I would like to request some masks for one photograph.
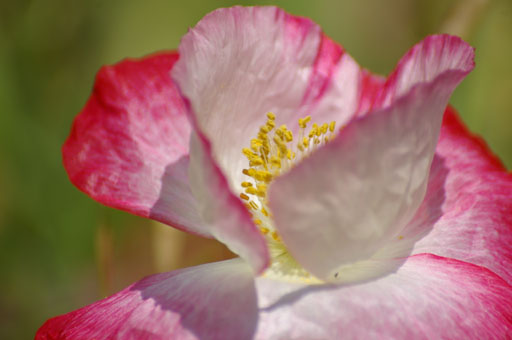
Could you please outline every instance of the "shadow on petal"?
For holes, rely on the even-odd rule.
[[[141,320],[149,320],[156,325],[161,322],[167,329],[160,333],[175,336],[181,336],[189,332],[199,339],[250,339],[256,330],[258,319],[257,299],[252,270],[245,262],[238,258],[189,268],[149,277],[135,284],[131,289],[139,292],[145,306],[150,301],[151,308],[146,308],[148,312],[145,316],[142,310],[137,310],[138,316]]]
[[[190,189],[188,174],[189,163],[190,159],[189,155],[184,155],[174,162],[167,165],[161,179],[161,186],[158,199],[152,207],[148,217],[168,224],[168,216],[172,214],[173,227],[205,237],[211,237],[210,233],[204,225],[199,215],[197,207],[197,202]]]
[[[443,207],[446,199],[445,186],[448,174],[448,169],[443,158],[436,154],[432,163],[425,197],[412,220],[407,224],[405,228],[386,243],[384,247],[380,249],[368,259],[345,265],[336,269],[328,280],[329,284],[303,288],[296,290],[288,297],[285,293],[281,298],[286,301],[296,299],[301,295],[312,290],[330,289],[328,286],[337,287],[370,282],[396,272],[406,261],[413,252],[416,243],[433,229],[436,223],[444,214]]]
[[[445,213],[443,209],[446,199],[446,194],[445,187],[449,171],[444,158],[436,153],[434,156],[430,171],[428,185],[425,197],[422,203],[418,209],[413,219],[407,225],[399,236],[402,236],[404,241],[412,242],[412,245],[431,231],[436,223]]]
[[[424,198],[416,213],[412,219],[399,234],[395,235],[384,247],[379,250],[368,260],[361,261],[351,265],[345,266],[339,269],[338,280],[335,282],[342,283],[358,283],[371,281],[392,273],[396,272],[413,252],[416,243],[423,237],[432,231],[436,223],[440,220],[444,213],[443,208],[446,198],[445,186],[449,171],[442,156],[435,154],[431,166],[426,193]]]
[[[48,320],[38,331],[35,338],[39,340],[57,339],[61,340],[82,339],[104,340],[109,339],[249,339],[254,335],[258,321],[257,300],[252,269],[240,258],[212,263],[149,276],[116,294],[74,311]]]

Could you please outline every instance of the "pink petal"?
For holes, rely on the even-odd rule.
[[[424,206],[431,206],[428,213],[418,215],[404,231],[404,237],[419,240],[414,247],[413,253],[427,252],[470,262],[488,268],[512,284],[512,173],[507,173],[500,161],[492,154],[481,139],[472,135],[458,119],[453,109],[447,109],[436,154],[440,161],[434,164],[432,172],[437,173],[440,180],[426,196]]]
[[[268,266],[270,262],[270,256],[263,236],[253,223],[251,215],[240,199],[231,192],[226,179],[212,157],[211,146],[207,139],[198,130],[191,136],[191,159],[189,171],[191,182],[191,190],[198,199],[198,206],[202,219],[207,223],[211,233],[217,239],[225,244],[235,253],[239,255],[251,265],[256,273],[262,273]]]
[[[325,280],[334,279],[342,266],[368,259],[400,232],[412,218],[424,198],[430,167],[438,138],[443,113],[453,90],[472,68],[473,49],[460,39],[447,36],[429,37],[413,49],[399,65],[394,77],[395,87],[388,89],[384,107],[352,122],[331,142],[300,163],[289,172],[276,179],[269,189],[270,206],[278,232],[294,257],[310,272]],[[459,55],[463,60],[447,60]],[[416,65],[421,72],[409,66]]]
[[[270,111],[276,113],[278,125],[285,123],[292,129],[299,128],[296,119],[307,114],[321,117],[322,121],[336,117],[340,122],[349,119],[359,104],[361,75],[359,66],[337,45],[323,35],[320,28],[309,19],[292,16],[275,7],[234,7],[215,11],[205,17],[183,38],[179,48],[181,57],[172,74],[185,96],[189,99],[199,127],[211,142],[215,159],[234,190],[241,191],[242,169],[248,165],[241,151],[256,134],[260,126],[266,119],[266,113]]]
[[[82,112],[75,119],[71,133],[63,147],[64,164],[71,180],[77,187],[101,203],[146,217],[152,218],[185,230],[206,236],[211,235],[200,220],[195,208],[196,204],[188,186],[188,160],[190,128],[182,99],[169,75],[171,69],[178,58],[176,53],[169,52],[147,57],[139,60],[126,60],[115,65],[102,68],[97,75],[93,93]]]
[[[256,283],[261,311],[256,339],[442,339],[506,339],[512,332],[512,287],[495,274],[484,268],[472,264],[426,254],[421,254],[409,258],[397,272],[377,280],[357,285],[337,286],[306,286],[258,278]]]
[[[410,257],[397,272],[377,280],[357,285],[322,285],[310,286],[271,280],[264,277],[257,278],[255,287],[249,266],[237,259],[151,276],[108,298],[68,314],[51,319],[44,324],[36,335],[36,340],[55,339],[204,339],[364,339],[369,338],[412,339],[497,339],[506,338],[512,329],[512,287],[493,273],[484,268],[472,264],[426,254]]]
[[[117,339],[249,339],[255,330],[258,318],[256,294],[251,270],[242,260],[237,259],[204,265],[147,277],[112,296],[70,313],[50,319],[40,328],[36,335],[36,340]]]
[[[442,74],[451,70],[464,70],[468,72],[474,68],[474,49],[458,37],[447,35],[433,35],[427,37],[422,41],[409,50],[407,54],[400,60],[396,68],[388,78],[383,88],[373,103],[373,109],[380,108],[390,105],[398,98],[405,95],[417,84],[433,82],[435,78]]]

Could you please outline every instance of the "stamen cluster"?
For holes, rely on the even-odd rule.
[[[311,119],[310,115],[298,120],[299,128],[298,142],[294,145],[294,137],[292,132],[285,124],[277,128],[275,122],[276,116],[269,111],[265,124],[261,125],[256,138],[251,139],[249,148],[245,148],[241,151],[247,158],[249,162],[249,168],[242,170],[243,174],[250,178],[240,184],[244,190],[240,195],[241,200],[246,201],[245,205],[252,215],[255,224],[259,226],[260,230],[264,235],[269,236],[269,240],[280,243],[280,237],[273,227],[272,218],[268,208],[267,189],[273,179],[292,168],[297,162],[306,157],[318,147],[326,143],[334,137],[336,123],[334,121],[320,125],[313,123],[308,133],[305,132]]]

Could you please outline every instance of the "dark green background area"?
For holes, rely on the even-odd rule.
[[[232,1],[115,0],[111,1],[85,0],[0,1],[0,291],[0,339],[31,339],[37,328],[49,317],[70,311],[123,287],[133,281],[163,268],[155,264],[154,245],[155,235],[161,227],[139,218],[104,207],[88,198],[71,185],[62,166],[60,148],[68,133],[73,118],[81,109],[90,93],[95,74],[101,65],[114,63],[126,57],[138,57],[159,50],[176,48],[182,35],[204,15],[215,8],[234,5]],[[483,136],[510,169],[512,164],[512,2],[508,0],[483,1],[476,14],[464,14],[474,1],[437,0],[283,1],[238,2],[241,4],[275,4],[294,14],[310,17],[324,28],[326,33],[341,44],[363,66],[377,73],[387,74],[410,47],[428,34],[444,31],[448,24],[471,22],[462,32],[463,37],[476,47],[476,68],[456,91],[451,101],[472,130]],[[173,267],[209,261],[208,255],[220,256],[211,244],[188,240],[190,248],[202,251],[182,251],[183,260]]]

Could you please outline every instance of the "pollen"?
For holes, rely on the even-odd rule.
[[[248,167],[241,172],[247,177],[240,183],[241,189],[240,198],[245,201],[245,205],[251,214],[254,222],[270,244],[279,247],[284,247],[280,236],[273,226],[272,215],[268,207],[267,190],[273,179],[288,171],[299,162],[310,155],[314,151],[334,138],[336,122],[318,124],[314,122],[308,130],[308,125],[312,120],[310,116],[298,119],[298,128],[294,130],[296,134],[284,124],[276,125],[277,116],[270,111],[266,115],[267,121],[258,128],[255,138],[250,139],[249,146],[242,149],[242,154],[247,158]]]

